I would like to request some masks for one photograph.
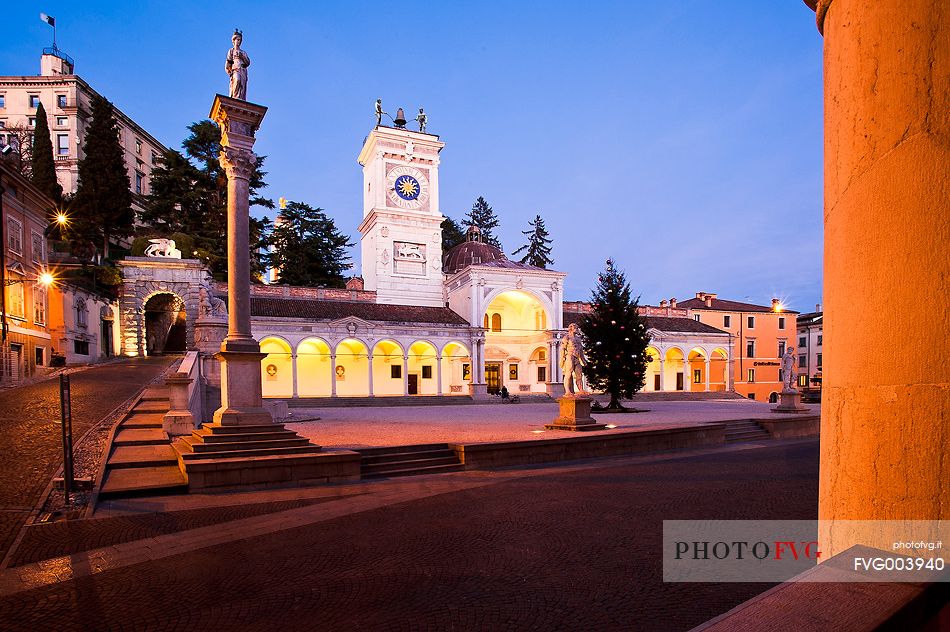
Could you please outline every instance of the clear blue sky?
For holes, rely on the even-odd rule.
[[[75,58],[77,73],[160,140],[177,149],[189,123],[207,115],[214,93],[228,90],[223,65],[233,28],[242,27],[251,61],[248,99],[270,107],[255,149],[266,156],[270,196],[303,201],[325,208],[355,241],[361,213],[361,172],[355,158],[374,123],[373,102],[379,96],[387,111],[427,109],[430,131],[442,137],[441,202],[443,213],[461,220],[479,194],[501,215],[501,238],[508,254],[521,244],[528,221],[541,212],[554,239],[555,268],[568,272],[566,298],[586,299],[606,256],[614,256],[645,303],[711,290],[726,298],[767,304],[772,295],[787,299],[791,307],[809,312],[821,298],[822,217],[821,42],[812,13],[800,0],[570,2],[253,2],[201,3],[167,0],[139,2],[16,2],[5,8],[0,74],[37,74],[40,49],[51,42],[51,29],[37,18],[40,10],[57,18],[59,46]]]

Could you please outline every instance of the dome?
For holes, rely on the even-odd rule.
[[[477,227],[471,226],[467,232],[467,241],[459,244],[450,249],[443,258],[443,269],[445,273],[453,274],[471,265],[483,264],[494,261],[506,259],[504,253],[496,247],[481,241],[481,233]]]

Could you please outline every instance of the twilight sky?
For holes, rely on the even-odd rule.
[[[223,63],[234,27],[244,30],[244,47],[251,56],[248,99],[270,107],[254,149],[267,157],[268,194],[323,207],[355,242],[361,213],[361,170],[356,161],[363,140],[374,124],[373,101],[381,97],[386,111],[427,109],[429,126],[446,143],[440,167],[442,212],[460,221],[480,194],[492,204],[502,221],[500,236],[508,254],[521,245],[528,221],[540,212],[554,239],[555,268],[567,272],[566,299],[586,299],[607,256],[615,258],[644,302],[689,298],[702,289],[726,298],[767,304],[773,295],[785,299],[791,308],[809,312],[821,298],[822,218],[821,43],[812,12],[799,0],[748,0],[726,4],[709,0],[592,2],[281,2],[163,0],[135,2],[13,2],[4,12],[6,27],[0,45],[0,75],[38,74],[40,49],[51,44],[52,30],[38,18],[40,10],[57,18],[58,46],[75,58],[77,73],[158,139],[178,149],[188,123],[207,116],[215,92],[228,92]]]

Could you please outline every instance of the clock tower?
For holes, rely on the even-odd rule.
[[[363,168],[363,219],[360,225],[362,271],[365,289],[376,291],[378,303],[426,306],[444,306],[441,244],[442,238],[441,223],[444,219],[439,209],[438,180],[439,153],[444,145],[435,135],[379,125],[367,137],[358,159]]]

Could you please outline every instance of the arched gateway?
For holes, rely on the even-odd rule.
[[[141,257],[130,257],[118,263],[124,276],[120,301],[120,316],[122,324],[122,353],[128,356],[145,355],[166,350],[180,350],[180,334],[182,315],[184,322],[184,349],[195,349],[194,323],[198,315],[200,286],[211,282],[212,278],[206,266],[200,260]],[[174,316],[163,317],[163,311]]]

